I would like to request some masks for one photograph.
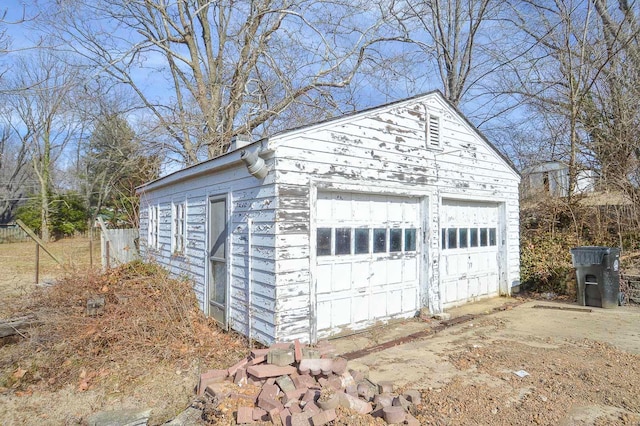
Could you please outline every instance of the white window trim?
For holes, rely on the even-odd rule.
[[[179,202],[174,202],[172,208],[172,252],[175,254],[180,254],[184,253],[186,240],[186,203],[184,200]]]
[[[440,149],[442,146],[442,123],[441,116],[437,114],[429,113],[427,114],[426,135],[426,147],[433,149]],[[434,140],[434,134],[432,130],[434,126],[432,126],[432,120],[437,121],[437,130],[435,133],[437,135],[437,139]]]
[[[154,249],[158,249],[159,245],[159,205],[149,205],[149,217],[148,240],[148,246]]]

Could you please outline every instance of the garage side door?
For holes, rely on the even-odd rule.
[[[452,200],[443,200],[441,209],[440,228],[440,238],[441,254],[440,271],[441,295],[445,309],[481,298],[499,294],[499,244],[500,238],[499,205],[495,203],[487,203]]]
[[[418,291],[420,254],[421,216],[419,199],[368,194],[321,192],[317,196],[316,227],[316,257],[317,321],[318,337],[328,336],[342,330],[363,328],[377,320],[403,316],[412,316],[418,308]]]

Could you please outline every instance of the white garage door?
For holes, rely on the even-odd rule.
[[[377,320],[414,315],[418,307],[419,294],[418,290],[420,259],[420,217],[420,199],[342,192],[338,193],[319,193],[317,201],[316,257],[317,321],[318,337],[324,337],[342,330],[363,328]]]
[[[500,239],[499,212],[499,204],[448,200],[443,200],[440,219],[441,255],[440,271],[441,293],[444,309],[485,297],[499,294],[499,243]]]

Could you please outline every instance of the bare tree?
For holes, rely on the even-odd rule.
[[[459,105],[471,87],[487,78],[501,63],[501,59],[485,51],[494,44],[489,33],[497,27],[490,22],[498,17],[501,3],[494,0],[439,0],[410,2],[397,0],[390,3],[383,2],[388,8],[388,14],[400,30],[401,39],[416,46],[421,54],[417,59],[424,68],[431,69],[430,63],[434,64],[446,98],[455,105]]]
[[[194,163],[204,155],[209,158],[225,152],[232,134],[260,133],[268,125],[278,121],[295,103],[317,111],[332,105],[336,90],[347,86],[365,58],[365,51],[378,25],[378,19],[358,1],[262,0],[253,1],[167,0],[79,0],[71,2],[58,2],[58,8],[48,15],[50,22],[65,39],[63,47],[70,48],[94,65],[99,72],[106,72],[120,82],[131,86],[158,123],[173,139],[176,152],[182,156],[185,163]],[[154,85],[171,93],[170,98],[150,89],[148,76],[154,77]],[[374,21],[361,29],[363,22]]]
[[[9,128],[4,126],[0,134],[0,223],[6,223],[13,219],[13,212],[23,198],[29,191],[28,181],[32,175],[30,172],[27,146],[16,141]]]
[[[66,65],[58,58],[44,52],[38,52],[37,54],[24,56],[17,61],[13,69],[14,73],[8,93],[5,97],[5,120],[26,151],[38,182],[38,195],[40,199],[41,223],[41,236],[44,241],[49,241],[50,211],[50,199],[53,188],[52,175],[54,167],[67,146],[76,138],[83,124],[74,114],[72,95],[77,86],[77,76],[74,69]]]

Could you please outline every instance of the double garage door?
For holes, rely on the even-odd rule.
[[[421,216],[420,199],[368,194],[320,192],[317,198],[316,223],[316,310],[317,329],[319,338],[347,329],[356,329],[366,327],[376,320],[413,315],[419,307],[419,277],[421,241]]]
[[[440,273],[441,296],[444,309],[482,298],[499,294],[501,229],[499,218],[499,205],[495,203],[487,203],[451,200],[443,200],[440,221],[440,244],[441,250]]]

